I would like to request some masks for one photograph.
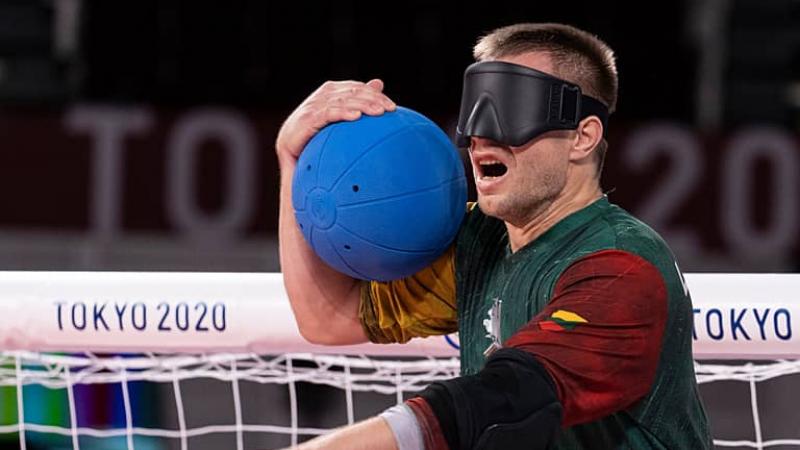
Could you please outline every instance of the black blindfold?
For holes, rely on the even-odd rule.
[[[473,63],[465,70],[461,106],[456,135],[456,145],[468,148],[471,136],[482,137],[510,146],[521,146],[545,131],[576,129],[580,121],[589,116],[597,116],[603,124],[604,135],[609,114],[606,106],[598,100],[583,94],[579,86],[525,66],[497,61]]]

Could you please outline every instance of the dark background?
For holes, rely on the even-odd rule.
[[[480,35],[496,27],[522,21],[557,21],[573,24],[601,36],[616,50],[620,75],[620,103],[610,125],[610,149],[603,184],[615,202],[639,215],[668,238],[684,268],[693,271],[791,271],[797,268],[800,176],[797,130],[800,119],[800,5],[795,1],[715,0],[692,2],[495,2],[480,4],[453,2],[416,2],[386,5],[352,1],[317,4],[255,1],[200,2],[55,0],[51,1],[5,0],[0,4],[0,143],[0,244],[14,250],[14,258],[0,257],[0,268],[83,269],[276,270],[277,174],[273,143],[279,126],[291,110],[325,80],[383,78],[387,93],[399,103],[428,115],[451,133],[459,101],[462,71],[471,61],[471,47]],[[220,116],[251,139],[248,149],[232,148],[214,129],[202,134],[176,159],[176,137],[192,120],[220,123]],[[110,151],[101,145],[101,122],[111,116],[118,127]],[[244,176],[231,159],[238,149],[248,162]]]
[[[451,133],[458,109],[463,69],[471,62],[471,47],[480,35],[499,26],[525,21],[569,23],[597,34],[616,51],[620,78],[618,111],[612,116],[603,186],[611,200],[638,215],[666,237],[685,272],[795,272],[800,262],[800,3],[795,0],[721,0],[638,2],[343,2],[319,3],[290,1],[0,0],[0,270],[160,270],[279,271],[277,252],[278,174],[273,145],[279,126],[292,109],[325,80],[383,78],[387,93],[399,104],[421,111]],[[746,387],[725,384],[705,390],[717,437],[753,440]],[[341,424],[320,412],[327,401],[341,408],[341,395],[304,388],[306,426]],[[796,402],[766,411],[762,421],[769,437],[796,437],[797,423],[788,413]],[[798,388],[776,383],[762,403],[787,401]],[[212,389],[200,382],[193,398],[229,398],[229,385]],[[394,401],[361,400],[361,419]],[[274,391],[252,413],[264,415],[264,404],[287,401],[284,391]],[[212,408],[199,414],[200,423],[228,423]],[[171,421],[175,408],[165,393],[160,410]],[[209,440],[201,448],[230,447],[231,441]],[[287,445],[281,439],[260,445]],[[285,407],[266,408],[269,415]]]

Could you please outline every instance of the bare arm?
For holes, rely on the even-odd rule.
[[[300,450],[397,450],[398,447],[391,429],[384,419],[377,416],[337,430],[304,443],[293,449]]]
[[[301,333],[310,342],[321,344],[350,344],[364,342],[367,338],[359,322],[358,313],[360,298],[360,285],[359,281],[332,269],[319,258],[305,241],[297,224],[291,202],[292,179],[300,153],[308,141],[328,123],[346,120],[356,120],[363,114],[378,115],[395,108],[395,104],[382,93],[383,84],[379,79],[365,83],[350,81],[326,83],[309,96],[285,121],[279,133],[276,144],[276,151],[281,171],[279,233],[280,261],[286,290]]]

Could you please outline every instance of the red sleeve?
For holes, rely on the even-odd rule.
[[[554,380],[564,412],[563,425],[568,426],[595,420],[628,407],[648,393],[655,377],[667,315],[667,290],[662,276],[653,265],[637,255],[618,250],[605,250],[583,257],[565,270],[558,280],[551,300],[545,309],[506,342],[505,346],[518,348],[533,354],[545,367]]]
[[[439,421],[427,401],[420,397],[415,397],[405,401],[406,405],[410,407],[417,419],[423,436],[424,446],[424,450],[450,450],[440,426]]]

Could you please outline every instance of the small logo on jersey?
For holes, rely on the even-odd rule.
[[[498,349],[502,348],[500,333],[501,333],[502,304],[502,300],[498,298],[494,298],[492,307],[487,313],[489,318],[482,321],[487,333],[485,337],[491,340],[491,344],[484,350],[484,356],[488,357]]]
[[[564,310],[558,310],[551,314],[549,319],[539,322],[539,327],[544,330],[553,331],[562,331],[566,330],[568,331],[574,329],[579,323],[588,323],[588,321],[579,315],[575,313]]]

